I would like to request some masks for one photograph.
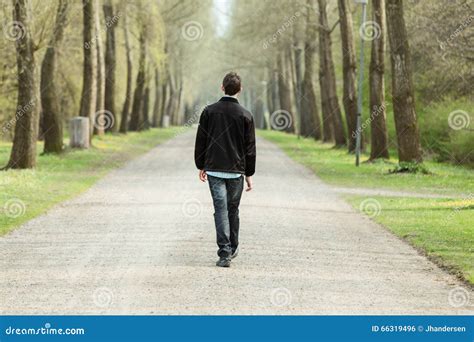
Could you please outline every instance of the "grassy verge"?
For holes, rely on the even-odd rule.
[[[91,187],[94,183],[112,169],[117,167],[136,156],[144,153],[160,143],[172,137],[178,132],[179,128],[172,128],[168,129],[154,129],[139,133],[130,133],[126,135],[108,135],[94,138],[93,147],[88,150],[68,150],[61,155],[46,155],[38,156],[38,164],[36,169],[30,170],[16,170],[0,171],[0,235],[4,234],[25,222],[45,212],[54,205],[75,196]],[[3,142],[0,146],[0,165],[6,165],[12,144]],[[38,151],[42,151],[42,144],[38,142]]]
[[[399,190],[417,193],[453,194],[458,199],[435,199],[380,196],[370,196],[372,205],[370,213],[374,220],[382,224],[395,234],[407,241],[440,265],[474,285],[474,214],[474,170],[443,163],[425,162],[432,175],[416,174],[388,174],[388,170],[394,167],[395,163],[362,163],[358,169],[354,165],[354,156],[348,154],[345,150],[333,149],[331,145],[316,142],[311,139],[298,139],[293,135],[272,131],[259,131],[259,135],[275,143],[287,153],[290,157],[315,171],[318,176],[328,183],[338,186],[360,188],[381,188],[391,190]],[[346,198],[356,209],[364,211],[364,202],[369,196],[347,195]]]

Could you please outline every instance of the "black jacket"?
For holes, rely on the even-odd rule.
[[[238,103],[237,99],[229,97],[223,97],[217,102],[205,108],[200,117],[195,146],[195,163],[198,169],[209,171],[216,171],[240,173],[250,176],[255,173],[256,153],[254,120],[251,113]]]

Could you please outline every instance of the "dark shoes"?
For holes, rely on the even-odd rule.
[[[235,251],[232,253],[231,258],[232,259],[236,258],[238,255],[239,251],[239,247],[237,247]]]
[[[231,262],[231,258],[227,257],[222,257],[216,262],[216,266],[221,267],[230,267]]]

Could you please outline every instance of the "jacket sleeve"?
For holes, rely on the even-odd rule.
[[[204,169],[206,151],[207,147],[208,133],[208,116],[207,111],[205,108],[201,115],[199,120],[199,124],[196,137],[195,146],[194,158],[196,167],[200,170]]]
[[[256,150],[255,127],[253,117],[251,117],[247,122],[246,132],[245,137],[246,150],[245,159],[245,176],[251,176],[255,173],[256,157]]]

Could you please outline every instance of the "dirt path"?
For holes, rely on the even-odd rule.
[[[198,181],[192,158],[193,152],[194,132],[187,132],[164,144],[110,174],[81,196],[65,203],[0,239],[0,314],[336,314],[472,314],[474,295],[455,279],[421,256],[409,246],[354,210],[308,170],[292,161],[271,143],[259,139],[257,172],[254,192],[244,194],[241,211],[241,252],[230,269],[215,268],[216,252],[210,195],[207,186]]]

